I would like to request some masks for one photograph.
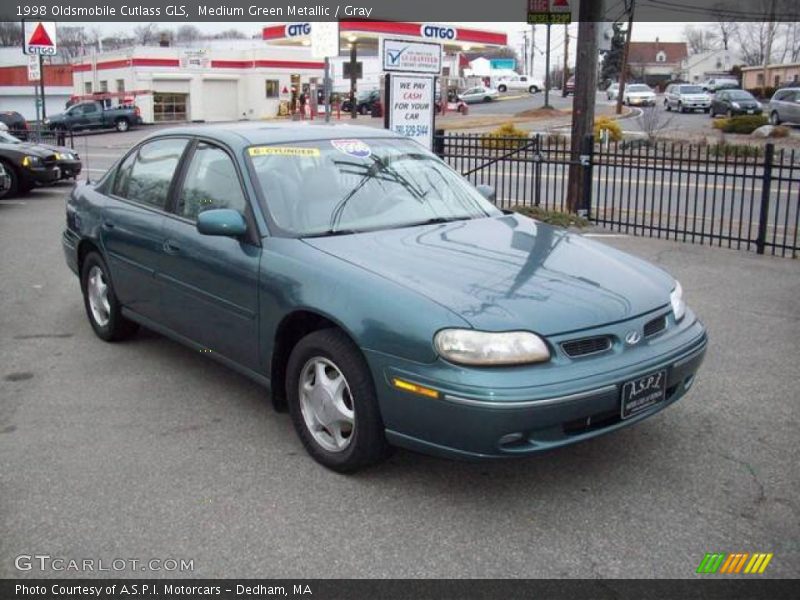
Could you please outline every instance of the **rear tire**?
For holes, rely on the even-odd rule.
[[[776,126],[780,125],[781,121],[779,115],[776,111],[772,111],[770,115],[769,120],[771,125]]]
[[[534,94],[538,93],[539,91],[538,87],[534,85],[533,85],[529,87],[529,93]]]
[[[85,257],[81,269],[81,284],[87,316],[96,335],[103,340],[109,342],[122,340],[130,337],[139,329],[137,324],[124,318],[121,313],[121,306],[116,297],[110,277],[107,265],[99,253],[92,251]]]
[[[498,92],[499,92],[503,93],[507,91],[507,86],[505,85],[499,85],[497,88]]]
[[[389,456],[391,449],[386,440],[374,385],[369,369],[361,352],[343,332],[337,329],[324,329],[310,333],[299,341],[292,351],[287,367],[286,388],[290,414],[295,428],[306,450],[317,462],[330,469],[344,473],[352,472],[383,461]]]

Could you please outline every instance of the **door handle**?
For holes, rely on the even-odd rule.
[[[104,229],[114,229],[115,226],[113,222],[109,220],[103,220],[103,221],[102,225]]]
[[[171,240],[165,240],[163,244],[163,249],[165,253],[170,254],[176,254],[180,252],[180,247]]]

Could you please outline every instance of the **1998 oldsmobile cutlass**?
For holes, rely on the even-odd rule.
[[[63,245],[69,267],[79,276],[88,318],[96,334],[105,341],[124,340],[140,325],[180,341],[269,386],[276,407],[287,406],[303,445],[318,462],[337,471],[352,471],[384,459],[393,445],[451,457],[504,457],[525,455],[590,438],[641,421],[681,398],[692,385],[708,343],[703,325],[683,301],[681,285],[665,272],[619,251],[498,208],[441,160],[411,140],[369,127],[243,125],[168,129],[147,138],[129,152],[97,183],[79,185],[68,200]]]

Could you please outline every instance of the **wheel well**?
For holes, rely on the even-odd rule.
[[[273,405],[279,412],[286,409],[286,396],[285,392],[286,370],[291,352],[295,345],[304,337],[314,331],[331,328],[341,329],[336,323],[317,313],[302,310],[294,312],[286,316],[279,325],[276,331],[272,355],[272,362],[270,367],[271,393]]]
[[[80,274],[82,271],[83,263],[86,256],[89,252],[95,251],[99,253],[99,249],[97,247],[92,241],[88,240],[82,240],[79,244],[77,249],[78,267],[78,273]]]

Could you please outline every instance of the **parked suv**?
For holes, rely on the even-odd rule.
[[[496,88],[499,92],[503,93],[509,90],[525,90],[532,94],[537,93],[543,86],[532,79],[524,75],[518,75],[501,78],[497,80]]]
[[[702,109],[704,112],[709,113],[711,106],[711,98],[703,89],[700,85],[692,84],[672,84],[666,87],[664,103],[666,110],[670,111],[674,108],[680,112],[684,112],[688,110],[693,112],[698,109]]]
[[[769,103],[768,111],[771,124],[777,125],[783,122],[788,122],[800,124],[800,87],[794,87],[777,90],[772,97]]]
[[[703,90],[713,93],[725,89],[735,89],[739,88],[739,84],[737,80],[732,78],[711,78],[702,84]]]

